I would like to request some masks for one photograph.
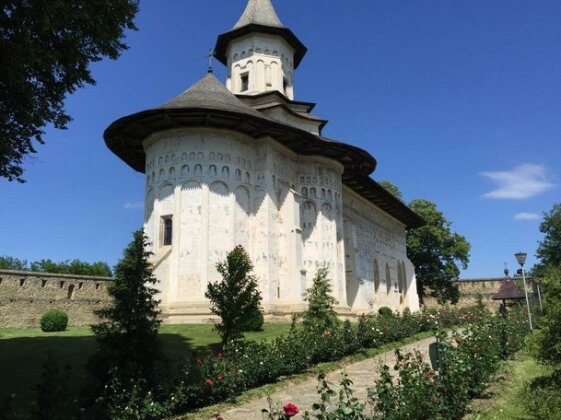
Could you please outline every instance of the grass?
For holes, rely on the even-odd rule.
[[[517,420],[534,419],[525,412],[523,401],[527,396],[525,392],[526,385],[539,376],[547,375],[552,372],[549,368],[540,364],[526,352],[522,351],[517,354],[514,359],[505,363],[493,379],[493,383],[489,386],[483,396],[475,400],[470,404],[469,413],[464,419],[469,420]]]
[[[67,331],[61,332],[43,333],[40,328],[0,329],[0,404],[4,399],[12,394],[16,395],[15,403],[18,416],[27,417],[36,399],[36,388],[43,365],[49,353],[53,354],[58,362],[63,366],[69,366],[73,383],[69,387],[78,393],[87,382],[86,362],[96,349],[96,341],[89,327],[70,327]],[[199,324],[195,325],[163,325],[160,330],[164,353],[171,359],[179,361],[191,357],[198,357],[217,352],[220,346],[220,339],[210,324]],[[258,341],[270,340],[288,332],[290,324],[265,324],[262,332],[254,332],[246,334],[247,339]]]

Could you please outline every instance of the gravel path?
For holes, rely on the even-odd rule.
[[[368,388],[372,387],[378,375],[380,365],[387,364],[392,368],[395,363],[395,354],[393,350],[372,358],[348,365],[343,369],[328,373],[328,381],[338,386],[342,373],[346,372],[354,383],[353,388],[357,397],[363,402],[366,398]],[[275,404],[281,403],[283,405],[289,402],[297,405],[302,413],[306,410],[311,410],[312,404],[318,401],[319,397],[316,390],[318,382],[314,377],[298,384],[288,383],[280,390],[270,395]],[[267,398],[263,397],[230,409],[222,410],[221,414],[224,420],[263,420],[261,410],[268,407]],[[436,340],[432,336],[431,338],[415,342],[402,347],[403,351],[407,352],[417,349],[423,353],[425,360],[429,361],[429,346]],[[300,413],[296,418],[302,418]]]

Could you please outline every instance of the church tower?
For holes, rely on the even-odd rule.
[[[217,42],[214,53],[215,57],[227,67],[228,71],[226,86],[232,93],[239,95],[256,95],[271,91],[279,91],[290,100],[294,100],[294,71],[298,66],[307,50],[301,41],[294,35],[292,31],[282,24],[273,7],[270,0],[250,0],[240,18],[231,30],[219,36]]]

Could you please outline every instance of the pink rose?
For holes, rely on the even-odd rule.
[[[295,405],[291,403],[287,403],[283,408],[284,414],[289,418],[294,416],[298,414],[299,412],[298,407]]]

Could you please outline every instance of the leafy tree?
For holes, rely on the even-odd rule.
[[[111,277],[112,275],[112,271],[106,262],[100,262],[88,263],[75,259],[71,261],[55,262],[49,259],[32,262],[30,265],[30,271],[53,273],[66,274],[85,275],[94,276]]]
[[[395,185],[389,181],[385,180],[383,180],[378,182],[379,186],[380,185],[398,199],[403,202],[404,202],[402,193],[400,189]]]
[[[138,10],[138,0],[28,0],[24,1],[0,0],[0,92],[0,176],[12,181],[24,182],[22,165],[26,156],[36,153],[36,144],[43,144],[43,128],[48,124],[63,130],[71,119],[64,109],[64,98],[86,84],[96,84],[88,67],[90,63],[99,61],[105,57],[116,59],[127,46],[122,42],[126,29],[136,30],[133,19]]]
[[[459,291],[457,286],[453,281],[457,279],[460,273],[460,267],[466,269],[469,262],[470,245],[465,237],[451,230],[451,223],[437,207],[435,203],[425,199],[416,199],[409,202],[408,206],[425,220],[426,224],[419,228],[407,230],[407,256],[416,267],[417,285],[418,293],[421,303],[429,292],[440,303],[450,302],[457,303],[459,296]],[[398,187],[387,181],[381,181],[381,185],[401,200],[401,193]]]
[[[256,278],[249,273],[254,269],[250,259],[242,246],[238,244],[227,256],[225,261],[217,264],[217,270],[223,278],[222,282],[209,283],[205,295],[211,301],[211,311],[220,317],[220,322],[214,326],[220,335],[224,344],[230,341],[242,338],[244,332],[251,330],[256,318],[262,315],[261,304],[261,295]]]
[[[6,256],[0,256],[0,269],[9,270],[13,270],[24,271],[28,269],[28,265],[27,260],[21,260],[17,258]]]
[[[453,281],[459,277],[460,271],[458,265],[466,269],[469,262],[470,245],[464,236],[451,231],[451,223],[437,208],[435,203],[422,199],[416,199],[409,203],[410,208],[418,214],[426,221],[426,225],[419,228],[408,231],[407,236],[407,251],[408,257],[416,268],[417,282],[418,291],[421,302],[427,293],[429,287],[431,296],[435,297],[440,304],[449,301],[456,304],[460,296],[458,287]]]
[[[158,332],[160,323],[157,307],[159,303],[155,298],[157,291],[153,286],[157,283],[148,260],[151,254],[144,249],[149,244],[142,230],[133,233],[133,239],[124,252],[123,257],[116,266],[114,282],[108,288],[108,293],[113,299],[113,305],[95,312],[103,321],[99,324],[91,327],[99,342],[99,350],[92,358],[89,364],[92,371],[99,381],[99,385],[106,385],[110,371],[116,372],[121,383],[142,379],[150,387],[155,376],[155,365],[160,355]]]
[[[561,369],[561,266],[549,268],[547,273],[542,280],[542,289],[544,292],[545,312],[540,322],[540,329],[538,330],[536,339],[538,343],[538,348],[537,355],[540,360],[551,365],[558,370]]]
[[[338,319],[337,314],[334,309],[334,305],[338,304],[337,300],[332,295],[332,291],[331,282],[328,278],[328,269],[322,266],[317,272],[313,280],[313,284],[305,293],[304,298],[308,303],[308,308],[303,315],[303,324],[306,331],[320,334],[327,330],[335,328],[338,324]]]
[[[26,260],[22,260],[17,258],[6,256],[0,256],[0,269],[40,272],[48,273],[67,274],[83,275],[103,277],[112,277],[112,272],[108,264],[100,261],[92,263],[88,263],[77,259],[71,261],[55,262],[49,259],[43,259],[38,261],[34,261],[30,263]]]
[[[556,203],[550,211],[544,214],[544,218],[540,226],[540,231],[545,235],[537,250],[537,256],[541,259],[541,263],[545,268],[552,267],[557,267],[561,266],[561,203]]]

